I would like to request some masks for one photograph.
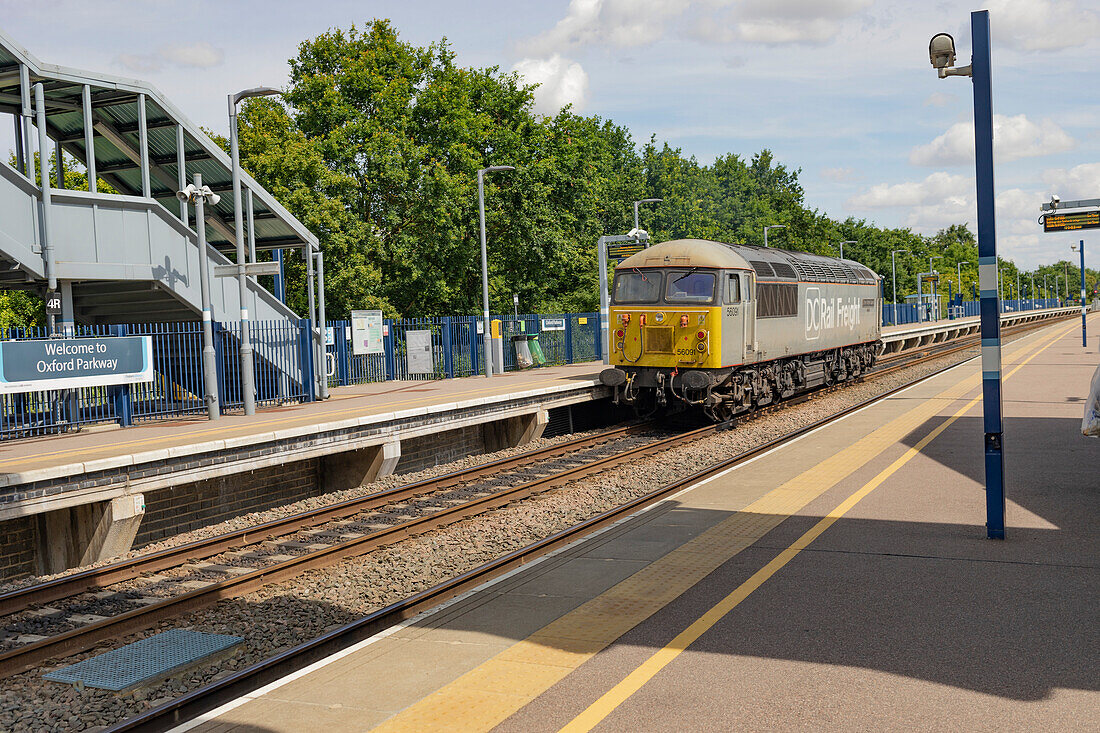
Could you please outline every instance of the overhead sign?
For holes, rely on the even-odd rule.
[[[352,350],[353,355],[379,354],[384,353],[383,339],[384,329],[382,314],[382,310],[352,310],[351,315],[351,328]]]
[[[608,259],[613,260],[617,263],[621,262],[627,258],[645,249],[645,245],[640,241],[626,241],[628,242],[612,243],[606,245]]]
[[[1060,213],[1048,213],[1043,218],[1044,232],[1053,232],[1100,228],[1100,209],[1091,211]]]
[[[17,393],[43,390],[149,382],[154,381],[151,336],[0,341],[0,393]]]

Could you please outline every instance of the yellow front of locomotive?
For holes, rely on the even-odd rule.
[[[666,305],[651,306],[623,304],[611,306],[609,319],[610,341],[610,364],[627,369],[647,367],[670,371],[688,369],[721,368],[721,308]],[[649,276],[657,276],[658,272],[651,272]]]
[[[626,259],[616,267],[609,316],[609,362],[626,372],[653,369],[669,373],[693,369],[719,369],[725,366],[722,336],[724,316],[720,291],[723,275],[730,267],[743,267],[744,263],[723,244],[703,240],[675,240],[654,245]]]

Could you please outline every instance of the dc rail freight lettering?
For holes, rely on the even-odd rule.
[[[745,411],[809,390],[855,378],[873,365],[881,350],[881,277],[859,263],[811,254],[686,238],[654,245],[622,261],[615,270],[609,321],[611,367],[600,374],[601,383],[614,388],[616,403],[632,404],[640,415],[668,407],[698,408],[719,423]]]

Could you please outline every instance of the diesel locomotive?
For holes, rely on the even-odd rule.
[[[666,408],[687,407],[703,410],[709,418],[721,422],[743,412],[824,385],[830,385],[856,377],[872,366],[881,350],[881,277],[857,262],[798,252],[685,238],[654,245],[627,258],[615,268],[609,317],[610,364],[600,375],[601,383],[614,388],[614,401],[632,405],[640,415]]]

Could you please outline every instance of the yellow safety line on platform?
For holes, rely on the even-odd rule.
[[[238,426],[229,426],[215,422],[210,428],[183,433],[176,432],[170,435],[122,441],[95,446],[87,446],[0,460],[0,467],[16,463],[31,464],[44,462],[48,459],[81,453],[87,461],[89,456],[117,449],[177,442],[183,437],[189,440],[211,436],[222,438],[237,434],[267,432],[258,428],[281,426],[296,423],[303,425],[310,424],[309,415],[300,415],[254,421]],[[373,413],[362,406],[313,414],[329,423],[337,418],[354,415],[365,416]],[[405,406],[431,402],[439,395],[414,398],[388,403],[381,409],[374,410],[373,414],[384,414]],[[497,386],[484,389],[472,389],[453,394],[448,402],[460,402],[474,396],[496,392]],[[512,385],[516,392],[530,385],[540,384],[543,380],[531,380]],[[342,396],[336,399],[368,398],[375,395],[358,395]],[[31,466],[25,465],[19,470],[29,470]]]
[[[589,601],[380,724],[374,731],[387,732],[458,730],[467,731],[490,730],[638,624],[648,618],[789,517],[934,417],[945,404],[961,398],[977,385],[981,376],[975,373],[878,428],[855,443],[761,497],[738,512]],[[1068,328],[1051,339],[1060,338]]]
[[[582,733],[590,731],[737,606],[862,500],[915,457],[938,436],[981,401],[980,395],[968,402],[858,490],[849,496],[827,515],[767,564],[706,612],[619,683],[561,729],[561,733]],[[1036,356],[1072,329],[1066,328],[1046,342],[1004,376],[1004,381],[1011,377]]]

